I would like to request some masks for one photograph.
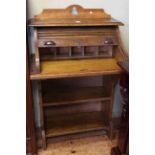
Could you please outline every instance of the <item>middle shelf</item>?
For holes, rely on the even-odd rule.
[[[45,107],[61,105],[70,104],[77,104],[85,102],[94,101],[102,101],[109,100],[111,99],[111,95],[104,87],[100,86],[95,86],[97,87],[85,87],[69,88],[63,87],[65,88],[59,88],[44,92],[43,95],[43,106]]]

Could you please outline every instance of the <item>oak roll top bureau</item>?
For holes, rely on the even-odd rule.
[[[102,9],[85,9],[78,5],[72,5],[64,9],[45,9],[41,14],[36,16],[29,21],[29,27],[33,27],[34,44],[35,48],[34,55],[32,58],[30,79],[40,81],[40,111],[43,147],[46,148],[46,140],[51,137],[81,133],[105,129],[110,133],[110,121],[112,117],[113,95],[114,87],[118,79],[119,75],[123,73],[122,69],[117,64],[118,61],[128,59],[123,47],[118,27],[124,24],[114,19]],[[71,79],[75,82],[80,78],[100,76],[104,77],[105,81],[103,86],[86,86],[84,85],[72,87],[72,84],[63,83],[62,80]],[[105,107],[100,111],[82,111],[75,112],[74,107],[82,105],[88,102],[93,102],[96,101],[101,101]],[[69,108],[73,109],[73,113],[66,112],[67,114],[61,112],[61,107],[65,112]]]

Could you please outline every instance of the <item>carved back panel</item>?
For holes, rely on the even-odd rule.
[[[64,9],[44,9],[42,13],[39,15],[35,16],[36,19],[43,19],[60,18],[68,19],[73,18],[95,18],[110,19],[111,17],[110,15],[106,13],[103,9],[85,9],[79,5],[72,5]]]

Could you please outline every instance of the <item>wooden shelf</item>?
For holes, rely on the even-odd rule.
[[[115,58],[102,58],[100,59],[88,59],[82,60],[84,59],[78,60],[60,60],[46,61],[42,61],[41,64],[41,73],[36,73],[35,71],[35,67],[34,63],[32,63],[31,68],[30,79],[33,80],[40,80],[56,78],[76,77],[91,76],[107,75],[112,74],[120,74],[122,71],[123,70],[119,67]]]
[[[110,92],[108,92],[102,87],[84,87],[80,88],[65,88],[55,89],[49,92],[49,91],[43,95],[43,105],[44,107],[53,106],[68,104],[78,104],[83,102],[96,101],[102,101],[109,100],[111,99],[110,94]]]
[[[46,137],[52,137],[65,135],[69,134],[73,134],[85,132],[101,130],[105,130],[109,128],[108,127],[104,121],[105,118],[104,117],[103,112],[91,112],[87,113],[81,113],[69,115],[65,115],[53,116],[49,117],[49,116],[45,119],[46,121],[45,123]]]

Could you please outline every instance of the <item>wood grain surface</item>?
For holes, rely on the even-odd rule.
[[[114,25],[123,25],[121,22],[111,18],[112,17],[108,14],[102,9],[85,9],[78,5],[72,5],[64,9],[46,9],[39,15],[35,16],[35,18],[31,19],[29,22],[29,26],[39,27],[44,26],[44,27],[53,26],[90,26],[95,25],[93,26]],[[73,13],[75,12],[76,14]]]
[[[122,69],[117,65],[117,61],[113,58],[108,58],[106,59],[96,59],[78,60],[72,60],[50,61],[45,61],[41,62],[41,73],[37,74],[33,73],[33,63],[32,66],[31,74],[30,76],[31,80],[40,80],[56,78],[71,77],[91,76],[103,75],[114,74],[118,74],[122,73]]]

